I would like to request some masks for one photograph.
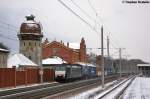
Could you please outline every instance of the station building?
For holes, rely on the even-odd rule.
[[[150,64],[137,64],[137,66],[139,70],[139,71],[143,76],[147,76],[150,77]]]
[[[68,43],[70,42],[65,43],[61,41],[62,42],[55,41],[57,40],[50,42],[49,43],[48,39],[45,40],[42,45],[42,55],[43,57],[41,58],[45,59],[53,56],[57,56],[61,58],[68,63],[71,63],[72,64],[76,62],[87,62],[86,47],[85,41],[84,38],[82,38],[80,44],[78,43]]]

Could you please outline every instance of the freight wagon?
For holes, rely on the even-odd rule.
[[[82,78],[84,79],[87,78],[85,79],[90,78],[96,77],[96,66],[92,64],[86,63],[78,62],[75,64],[78,64],[82,66]]]

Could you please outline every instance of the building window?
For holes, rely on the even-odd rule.
[[[25,47],[25,43],[24,41],[24,45]]]
[[[59,48],[53,48],[52,51],[53,55],[57,55],[59,51]]]
[[[29,47],[31,44],[31,42],[29,42]]]
[[[35,45],[36,47],[36,43],[35,41]]]
[[[31,60],[31,56],[29,56],[30,61]]]

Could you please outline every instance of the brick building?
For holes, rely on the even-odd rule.
[[[62,42],[55,41],[49,42],[48,39],[45,40],[42,45],[42,53],[43,59],[49,58],[49,57],[53,56],[57,56],[63,59],[67,62],[70,63],[81,62],[85,62],[87,61],[86,50],[86,46],[84,38],[82,38],[80,44],[76,43],[65,43],[61,41]]]

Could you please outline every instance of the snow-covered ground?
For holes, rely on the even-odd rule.
[[[109,93],[109,94],[102,98],[103,99],[117,99],[115,98],[128,84],[129,82],[130,84],[131,79],[128,80],[126,79],[117,84],[113,86],[107,90],[105,90],[101,93],[95,96],[94,99],[97,99],[101,97],[106,93],[112,90],[120,84],[123,83],[120,87],[119,85],[119,88],[117,88],[113,91]],[[127,80],[127,81],[126,82],[126,80]],[[125,82],[125,83],[124,84],[124,82]]]
[[[107,89],[104,89],[102,92],[102,88],[103,87],[99,86],[96,88],[89,90],[88,90],[84,92],[79,94],[73,95],[70,97],[65,99],[97,99],[104,95],[106,93],[113,89],[113,88],[117,86],[121,83],[125,82],[125,83],[118,88],[107,96],[108,97],[104,97],[104,99],[115,99],[115,98],[122,89],[124,89],[131,80],[130,78],[127,82],[125,81],[128,79],[126,79],[122,80],[120,83],[120,81],[116,81],[112,82],[106,84],[105,87],[106,88],[111,85],[114,85],[112,86]],[[61,99],[63,99],[62,97]]]
[[[74,96],[72,96],[66,99],[94,99],[94,97],[89,97],[92,95],[101,90],[102,90],[102,86],[97,86],[99,87],[89,90],[88,90],[82,93],[78,94]],[[110,82],[105,85],[105,87],[107,87],[113,85],[115,83],[117,83],[117,81],[112,81],[114,82]]]
[[[123,99],[150,99],[150,78],[142,77],[136,77],[135,79],[129,87],[128,87],[123,96]]]

